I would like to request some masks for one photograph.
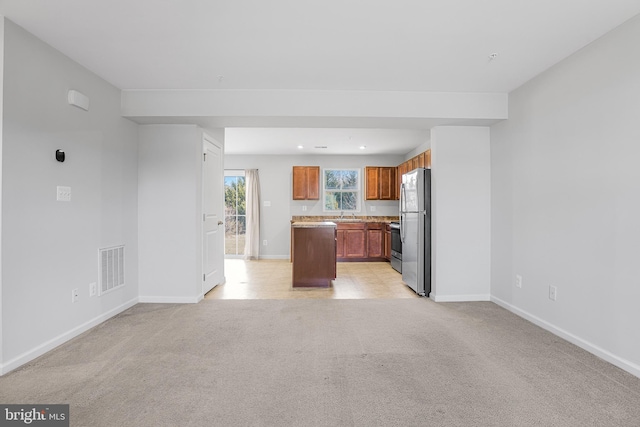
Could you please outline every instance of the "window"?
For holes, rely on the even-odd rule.
[[[225,195],[225,255],[244,255],[246,231],[246,222],[245,181],[244,171],[234,171],[226,170],[224,179]]]
[[[325,169],[323,173],[323,183],[324,205],[323,210],[326,212],[334,212],[345,211],[355,212],[360,211],[360,169]]]

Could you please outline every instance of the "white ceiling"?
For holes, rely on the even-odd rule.
[[[458,92],[509,92],[640,12],[640,0],[376,0],[108,0],[0,0],[0,13],[121,89],[233,89],[413,91]],[[347,128],[343,136],[355,133]]]
[[[372,155],[387,154],[404,155],[429,140],[429,131],[416,129],[374,129],[352,128],[226,128],[225,140],[236,141],[231,147],[226,147],[225,152],[229,154],[253,153],[260,154],[339,155],[361,154]]]

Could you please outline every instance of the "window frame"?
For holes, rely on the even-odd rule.
[[[345,167],[340,168],[322,168],[322,208],[324,213],[338,213],[342,212],[347,213],[359,213],[362,209],[362,177],[361,168]],[[355,189],[326,189],[326,171],[351,171],[356,172],[356,180],[357,184]],[[337,210],[327,209],[326,200],[327,192],[349,192],[356,193],[356,209],[339,209]]]

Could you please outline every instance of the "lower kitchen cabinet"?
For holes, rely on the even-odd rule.
[[[293,288],[302,287],[330,287],[332,280],[336,278],[336,242],[335,238],[336,232],[335,224],[328,222],[319,222],[315,223],[297,223],[292,225],[292,284]]]
[[[345,224],[339,223],[337,229],[337,256],[339,261],[350,260],[358,260],[366,258],[366,248],[365,244],[366,238],[366,223],[349,223]]]
[[[336,255],[338,261],[384,261],[384,223],[338,223],[337,230],[337,246]]]
[[[367,258],[383,258],[383,228],[382,230],[384,224],[380,223],[372,223],[368,224],[367,235]]]

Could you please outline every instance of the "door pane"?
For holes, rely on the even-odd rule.
[[[225,184],[225,255],[242,255],[244,252],[246,229],[245,177],[238,175],[227,175],[224,182]]]
[[[225,254],[237,254],[237,216],[225,216]]]
[[[236,255],[240,255],[244,254],[246,233],[246,216],[238,216],[237,219],[238,219],[237,224],[238,224],[237,233],[237,250]]]

